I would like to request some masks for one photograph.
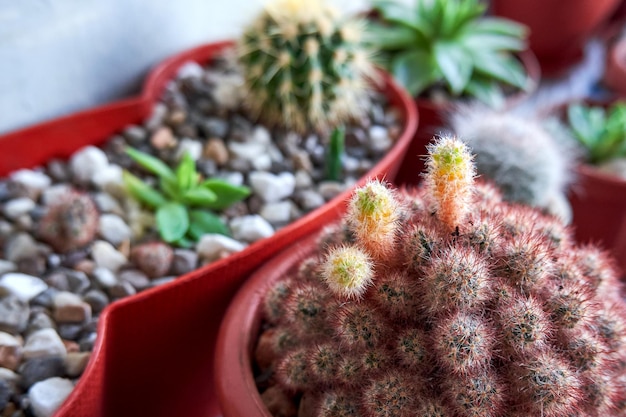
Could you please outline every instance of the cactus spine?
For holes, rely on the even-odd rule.
[[[625,416],[626,404],[626,305],[620,295],[621,286],[609,260],[597,248],[575,246],[569,230],[557,220],[524,206],[503,202],[493,186],[475,183],[471,157],[464,144],[453,138],[441,138],[429,148],[427,181],[421,189],[395,191],[375,180],[356,191],[341,225],[330,229],[320,239],[320,253],[313,254],[268,293],[265,309],[266,332],[260,338],[256,362],[263,372],[271,373],[270,387],[290,399],[299,416],[403,417],[417,415],[463,417],[541,416],[546,417],[592,416]],[[276,334],[288,335],[289,344],[278,346]],[[337,258],[352,266],[336,271]],[[301,308],[293,308],[296,298]]]
[[[459,137],[466,142],[476,156],[475,161],[478,174],[496,183],[506,200],[529,205],[539,208],[559,217],[566,222],[571,221],[571,209],[564,194],[571,179],[574,154],[572,147],[563,140],[559,140],[555,132],[532,117],[524,117],[512,111],[503,112],[490,109],[480,104],[458,105],[458,107],[450,116],[450,129]]]
[[[353,117],[360,116],[364,110],[370,79],[374,74],[369,51],[362,40],[362,24],[358,21],[341,18],[337,11],[320,1],[296,0],[273,0],[265,10],[244,32],[238,44],[238,54],[249,96],[247,100],[251,111],[270,125],[276,125],[302,133],[310,129],[325,132]]]

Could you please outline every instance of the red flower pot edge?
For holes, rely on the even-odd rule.
[[[215,356],[215,385],[221,409],[224,417],[272,417],[263,403],[257,390],[252,372],[251,356],[260,330],[262,304],[264,295],[269,288],[302,260],[315,252],[318,234],[313,234],[278,254],[254,273],[239,290],[229,306],[221,325],[217,341]]]
[[[581,163],[576,169],[577,181],[570,192],[569,199],[572,206],[573,216],[573,224],[576,238],[579,243],[594,243],[611,252],[624,278],[626,273],[626,180],[604,173],[593,166]]]
[[[218,325],[228,301],[248,274],[277,251],[339,217],[345,208],[345,201],[351,190],[347,190],[325,205],[277,232],[274,236],[251,245],[243,251],[190,273],[170,283],[112,303],[102,314],[94,353],[83,375],[72,393],[54,416],[166,415],[164,404],[171,404],[177,415],[186,409],[184,415],[213,416],[217,411],[209,380],[212,373],[212,362],[202,358],[211,355]],[[233,43],[221,42],[201,46],[172,57],[156,67],[148,77],[141,98],[130,100],[129,108],[134,112],[132,122],[147,116],[166,83],[184,62],[191,61],[205,63],[217,52]],[[393,147],[370,171],[370,177],[394,179],[401,160],[417,128],[418,114],[412,99],[387,74],[381,74],[389,100],[404,112],[404,129]],[[173,343],[170,336],[187,337],[195,331],[190,325],[207,327],[192,349]],[[180,381],[196,380],[195,388],[203,389],[187,401],[181,401],[189,393],[180,390]],[[154,363],[160,363],[162,374],[179,383],[174,385],[153,375]],[[118,103],[92,111],[103,114],[104,121],[113,116],[107,112],[122,104]],[[162,359],[169,355],[179,355],[183,363],[162,364]],[[46,148],[50,155],[65,156],[79,148],[57,152],[48,143]],[[74,118],[68,116],[59,127],[60,131],[69,131]],[[108,135],[124,127],[125,123],[108,129]],[[98,130],[98,138],[93,138],[98,144],[107,137]],[[45,136],[45,127],[36,127]],[[362,184],[369,178],[363,177],[357,184]],[[213,322],[203,323],[205,318],[212,318]],[[190,369],[183,369],[191,363],[196,364]],[[151,345],[155,350],[144,351]],[[3,143],[0,138],[0,155]],[[87,117],[81,113],[74,116]]]

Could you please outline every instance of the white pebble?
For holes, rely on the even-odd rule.
[[[178,149],[176,154],[177,160],[181,160],[185,153],[188,153],[191,158],[195,161],[198,161],[202,155],[203,151],[203,145],[200,141],[187,138],[184,138],[180,141]]]
[[[263,205],[260,210],[259,214],[270,223],[279,224],[285,223],[290,220],[293,207],[293,203],[290,201],[283,201],[279,202],[269,203]]]
[[[6,273],[16,271],[17,267],[15,263],[8,260],[0,259],[0,276]]]
[[[24,359],[28,359],[44,357],[51,357],[56,356],[65,357],[67,353],[65,346],[57,332],[52,328],[45,328],[31,333],[26,340],[23,349],[23,355]]]
[[[117,272],[121,266],[128,262],[126,256],[114,248],[109,242],[98,240],[93,244],[91,256],[97,266],[106,268],[114,272]]]
[[[230,142],[227,146],[230,152],[234,158],[238,158],[246,160],[251,162],[258,158],[261,155],[265,154],[267,146],[266,145],[252,142],[243,143],[235,142]]]
[[[269,154],[265,153],[259,155],[254,159],[251,162],[253,169],[260,171],[266,171],[270,170],[272,164],[272,160]]]
[[[28,188],[38,190],[42,190],[50,186],[51,182],[51,178],[44,173],[27,169],[22,169],[12,173],[10,176],[11,180],[12,180],[21,184]]]
[[[97,283],[101,286],[105,288],[110,288],[119,283],[114,273],[110,270],[106,268],[102,267],[97,267],[93,270],[92,274]]]
[[[250,139],[251,142],[257,143],[265,145],[269,145],[272,141],[271,136],[269,131],[266,127],[259,125],[255,126]]]
[[[219,234],[204,234],[201,238],[196,247],[196,251],[200,257],[209,260],[213,260],[217,259],[222,255],[237,252],[243,250],[246,246],[245,244],[229,237]]]
[[[237,171],[233,171],[231,172],[226,172],[222,173],[215,177],[227,182],[230,184],[238,186],[244,185],[244,177],[243,173]]]
[[[382,126],[375,125],[370,127],[369,131],[370,143],[370,147],[375,151],[381,152],[385,151],[391,147],[392,142],[389,136],[388,132],[386,128]]]
[[[0,279],[0,287],[9,293],[14,295],[22,301],[28,302],[35,297],[47,289],[48,285],[41,279],[37,277],[17,272],[11,272],[3,275]]]
[[[94,176],[108,167],[109,163],[106,154],[99,148],[92,146],[87,146],[72,155],[70,159],[70,167],[75,178],[81,182],[90,182]]]
[[[99,232],[100,236],[113,245],[116,246],[125,241],[131,239],[132,232],[130,228],[119,215],[112,214],[104,214],[100,216],[99,223]]]
[[[47,206],[58,202],[61,197],[72,189],[71,185],[65,183],[62,184],[56,184],[44,190],[41,195],[41,200],[42,204]]]
[[[268,172],[258,171],[250,172],[249,180],[254,193],[267,203],[279,201],[292,195],[295,189],[295,176],[289,172],[283,172],[277,175]]]
[[[32,199],[25,197],[21,197],[9,201],[5,204],[3,212],[8,219],[14,220],[23,215],[26,214],[35,208],[36,204]]]
[[[227,110],[231,109],[235,109],[240,105],[245,93],[243,87],[244,82],[243,77],[239,74],[228,74],[226,75],[220,75],[218,82],[215,83],[215,88],[213,92],[213,96],[219,107]]]
[[[274,235],[274,229],[264,218],[258,215],[249,215],[235,218],[229,224],[235,239],[245,241],[251,243],[263,238],[264,238]]]
[[[201,65],[194,61],[190,61],[183,64],[179,69],[177,73],[176,77],[181,79],[188,78],[202,78],[204,71]]]
[[[36,383],[31,387],[28,393],[29,402],[35,417],[52,417],[73,390],[75,385],[68,379],[57,377],[52,377]]]
[[[114,184],[116,185],[123,184],[123,171],[121,167],[117,165],[111,164],[102,170],[94,174],[91,179],[93,184],[100,189],[104,189],[107,185]]]

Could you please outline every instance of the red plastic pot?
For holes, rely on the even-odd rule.
[[[170,283],[118,301],[106,308],[99,320],[98,338],[92,357],[75,389],[54,417],[147,416],[153,417],[177,415],[200,417],[212,417],[220,415],[213,389],[213,351],[219,323],[230,299],[248,274],[280,250],[338,218],[345,208],[345,201],[351,190],[347,190],[330,202],[277,232],[271,237],[255,243],[240,252],[181,277]],[[129,124],[139,122],[149,116],[165,85],[185,62],[195,61],[203,64],[209,62],[215,54],[230,46],[232,42],[220,42],[201,46],[181,53],[168,59],[156,67],[148,76],[141,96],[80,113],[0,137],[0,174],[6,175],[12,170],[41,164],[53,157],[67,157],[82,146],[100,143]],[[391,103],[402,111],[404,118],[403,131],[393,147],[358,184],[375,177],[393,180],[418,124],[417,110],[410,96],[396,85],[388,75],[382,74],[384,91]]]
[[[572,223],[574,227],[576,240],[581,243],[593,242],[611,251],[623,276],[626,272],[626,180],[603,173],[591,165],[579,165],[576,170],[577,181],[569,197],[573,213]]]
[[[544,76],[557,76],[582,59],[585,43],[592,35],[611,15],[618,6],[621,0],[491,0],[491,9],[493,14],[520,22],[529,27],[530,31],[529,44],[530,48],[537,56]]]
[[[267,290],[317,249],[316,243],[317,233],[302,240],[273,258],[254,273],[241,288],[232,301],[224,317],[218,337],[215,358],[215,385],[221,408],[224,417],[272,417],[263,403],[255,384],[251,360],[253,351],[260,332],[263,298]]]
[[[399,185],[415,185],[421,181],[420,173],[424,171],[424,165],[423,156],[427,154],[426,147],[431,141],[434,135],[438,135],[446,124],[446,117],[454,108],[454,102],[437,102],[419,97],[415,99],[420,118],[419,127],[410,145],[398,172],[395,183]],[[537,88],[541,75],[539,64],[534,54],[527,49],[519,55],[528,75],[529,85],[527,91],[517,93],[509,97],[505,103],[505,107],[509,108],[524,100]]]
[[[603,76],[603,84],[611,90],[621,96],[626,96],[626,39],[622,38],[618,38],[608,44],[606,62],[605,72]]]

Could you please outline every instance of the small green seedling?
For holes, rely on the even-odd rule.
[[[203,179],[196,169],[195,162],[188,153],[184,155],[176,169],[172,170],[167,164],[155,157],[132,148],[127,148],[126,153],[140,166],[159,178],[159,191],[126,170],[123,174],[123,179],[129,193],[139,201],[156,212],[156,225],[161,237],[164,241],[182,246],[189,246],[203,235],[209,233],[229,234],[228,226],[213,212],[222,210],[247,197],[251,193],[247,187],[233,185],[220,179]]]
[[[626,157],[626,103],[618,102],[606,108],[598,106],[590,106],[578,103],[570,105],[567,110],[567,120],[573,135],[586,149],[589,163],[597,165],[615,158]]]
[[[334,129],[330,137],[329,149],[328,149],[326,161],[326,179],[333,181],[340,181],[342,170],[342,158],[345,146],[344,144],[345,140],[345,128],[341,126]]]

